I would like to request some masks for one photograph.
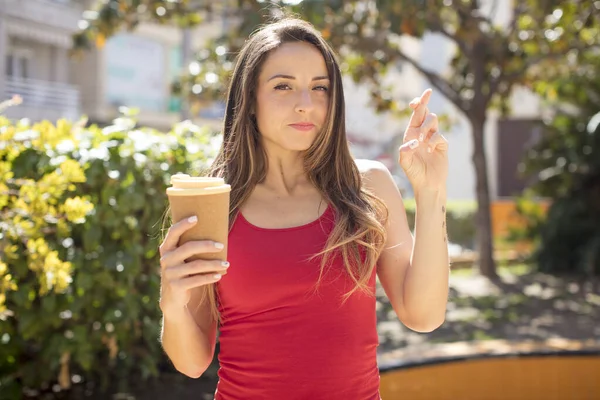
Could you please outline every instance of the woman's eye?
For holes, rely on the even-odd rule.
[[[291,90],[291,87],[287,84],[283,84],[283,83],[274,87],[275,90]],[[330,89],[326,86],[321,85],[313,88],[313,90],[314,90],[326,92]]]

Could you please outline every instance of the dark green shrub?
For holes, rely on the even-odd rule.
[[[568,272],[587,276],[600,274],[600,156],[600,81],[598,77],[600,70],[600,57],[595,52],[585,52],[578,56],[577,69],[550,82],[540,82],[536,90],[543,95],[553,92],[557,98],[552,104],[555,111],[553,118],[545,124],[543,136],[538,144],[528,152],[524,165],[524,174],[539,178],[531,190],[535,195],[553,199],[545,222],[532,227],[539,238],[539,246],[536,256],[540,270],[548,272]]]

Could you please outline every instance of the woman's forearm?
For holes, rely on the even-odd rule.
[[[415,228],[415,236],[411,264],[406,274],[404,282],[404,303],[409,314],[423,330],[428,331],[435,329],[443,323],[447,306],[449,271],[449,263],[446,224],[446,194],[444,189],[438,190],[424,190],[415,194],[416,205]]]
[[[204,373],[212,361],[214,350],[211,338],[209,337],[210,333],[202,331],[187,308],[176,311],[165,312],[163,315],[163,324],[161,338],[163,348],[178,371],[192,378],[198,378]]]

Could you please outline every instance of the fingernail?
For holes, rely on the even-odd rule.
[[[193,216],[188,218],[188,222],[193,223],[197,222],[198,219],[197,216]]]
[[[230,265],[230,263],[226,261],[222,261],[224,262],[221,262],[221,265],[226,268],[228,268]]]
[[[418,147],[419,145],[419,141],[415,139],[412,140],[408,143],[410,144],[408,144],[411,149],[414,149]]]
[[[421,143],[424,139],[424,136],[422,132],[419,136],[419,139],[418,139]]]
[[[213,278],[217,280],[221,279],[222,275],[220,274],[216,274],[212,276],[214,277]]]
[[[432,153],[432,148],[430,147],[428,147],[427,151],[428,153]]]
[[[214,246],[215,248],[220,249],[224,249],[224,244],[220,243],[215,243]]]

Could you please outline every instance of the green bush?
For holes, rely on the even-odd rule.
[[[554,116],[542,125],[544,132],[538,143],[528,151],[523,164],[524,176],[537,178],[532,188],[534,195],[553,199],[543,224],[535,220],[532,226],[537,236],[539,245],[535,254],[540,270],[545,272],[568,273],[587,277],[600,275],[600,185],[600,116],[598,99],[600,95],[600,55],[595,52],[580,52],[573,64],[578,67],[572,71],[566,70],[551,81],[540,81],[533,87],[544,98],[555,98],[549,104]]]
[[[570,149],[571,156],[570,160],[575,166],[578,162],[585,166],[579,169],[585,171],[580,174],[571,173],[569,184],[564,184],[559,188],[565,192],[555,198],[545,217],[541,218],[540,210],[532,209],[522,209],[520,214],[528,220],[526,228],[521,234],[535,240],[536,250],[533,255],[540,271],[561,274],[566,273],[589,277],[600,275],[600,208],[600,163],[597,156],[590,154],[597,154],[600,149],[600,113],[598,113],[595,127],[585,125],[579,137],[583,143],[576,147]],[[584,160],[576,160],[575,154],[588,146],[590,155],[582,151]],[[544,188],[545,182],[541,182],[536,189],[538,193],[549,193],[548,188]],[[561,131],[555,130],[548,134],[549,138]]]
[[[129,115],[115,120],[114,125],[101,129],[96,126],[84,127],[85,121],[75,124],[62,120],[55,125],[45,122],[32,125],[23,120],[15,124],[0,116],[0,339],[0,392],[3,398],[21,398],[23,394],[38,395],[42,392],[69,388],[73,382],[116,383],[120,390],[134,377],[145,378],[158,375],[157,365],[166,360],[159,343],[161,313],[158,304],[160,276],[157,250],[161,236],[162,221],[167,203],[165,192],[170,175],[183,171],[196,171],[206,167],[218,144],[208,131],[187,123],[179,124],[166,134],[149,129],[136,129],[134,120]]]

